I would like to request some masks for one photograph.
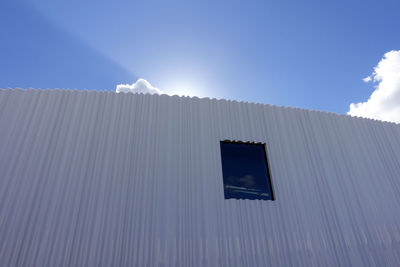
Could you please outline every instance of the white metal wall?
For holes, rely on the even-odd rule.
[[[231,101],[149,95],[119,94],[109,92],[52,90],[8,90],[0,90],[0,266],[280,266],[383,266],[400,265],[400,125],[328,113]],[[276,201],[248,200],[224,200],[219,141],[224,139],[266,142]]]

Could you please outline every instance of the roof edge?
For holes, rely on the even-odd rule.
[[[148,95],[156,97],[161,97],[184,98],[203,100],[211,100],[221,102],[227,102],[240,104],[240,103],[273,107],[288,109],[292,110],[296,110],[321,113],[347,117],[373,121],[380,123],[391,124],[398,126],[400,126],[400,123],[375,119],[333,112],[318,110],[295,107],[287,106],[283,106],[271,104],[255,102],[243,101],[221,98],[222,99],[206,97],[190,96],[185,96],[162,94],[139,93],[125,92],[118,92],[107,90],[87,89],[53,88],[55,89],[47,88],[44,89],[40,88],[26,88],[28,89],[17,87],[13,88],[9,87],[7,88],[0,88],[1,91],[39,91],[50,92],[52,91],[73,93],[91,93],[110,94],[119,95],[123,94],[136,95]]]

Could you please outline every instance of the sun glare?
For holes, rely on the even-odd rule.
[[[181,83],[174,83],[167,87],[166,88],[171,95],[188,96],[192,97],[196,96],[198,97],[202,96],[202,94],[198,89],[197,87],[190,83],[186,82],[185,83],[179,82]]]

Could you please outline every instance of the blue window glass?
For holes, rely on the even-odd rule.
[[[265,144],[255,143],[244,143],[240,142],[220,141],[221,150],[222,168],[223,173],[224,191],[225,199],[253,199],[274,200],[274,198],[266,153]]]

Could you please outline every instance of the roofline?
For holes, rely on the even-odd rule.
[[[342,116],[350,118],[355,118],[365,120],[374,121],[379,123],[390,124],[400,126],[400,123],[369,118],[344,114],[333,112],[302,108],[297,107],[285,106],[255,102],[241,101],[234,100],[221,98],[222,99],[206,97],[189,96],[185,96],[162,94],[139,93],[125,92],[119,92],[107,90],[86,89],[54,88],[55,89],[47,88],[44,89],[40,88],[26,88],[28,89],[18,87],[12,88],[8,88],[0,88],[1,91],[31,91],[52,92],[50,91],[73,93],[99,93],[103,94],[126,95],[142,95],[144,96],[149,95],[155,97],[161,97],[182,98],[195,99],[209,101],[225,102],[241,104],[261,105],[261,106],[282,108],[287,109],[298,111],[316,112],[319,113],[331,115]]]

